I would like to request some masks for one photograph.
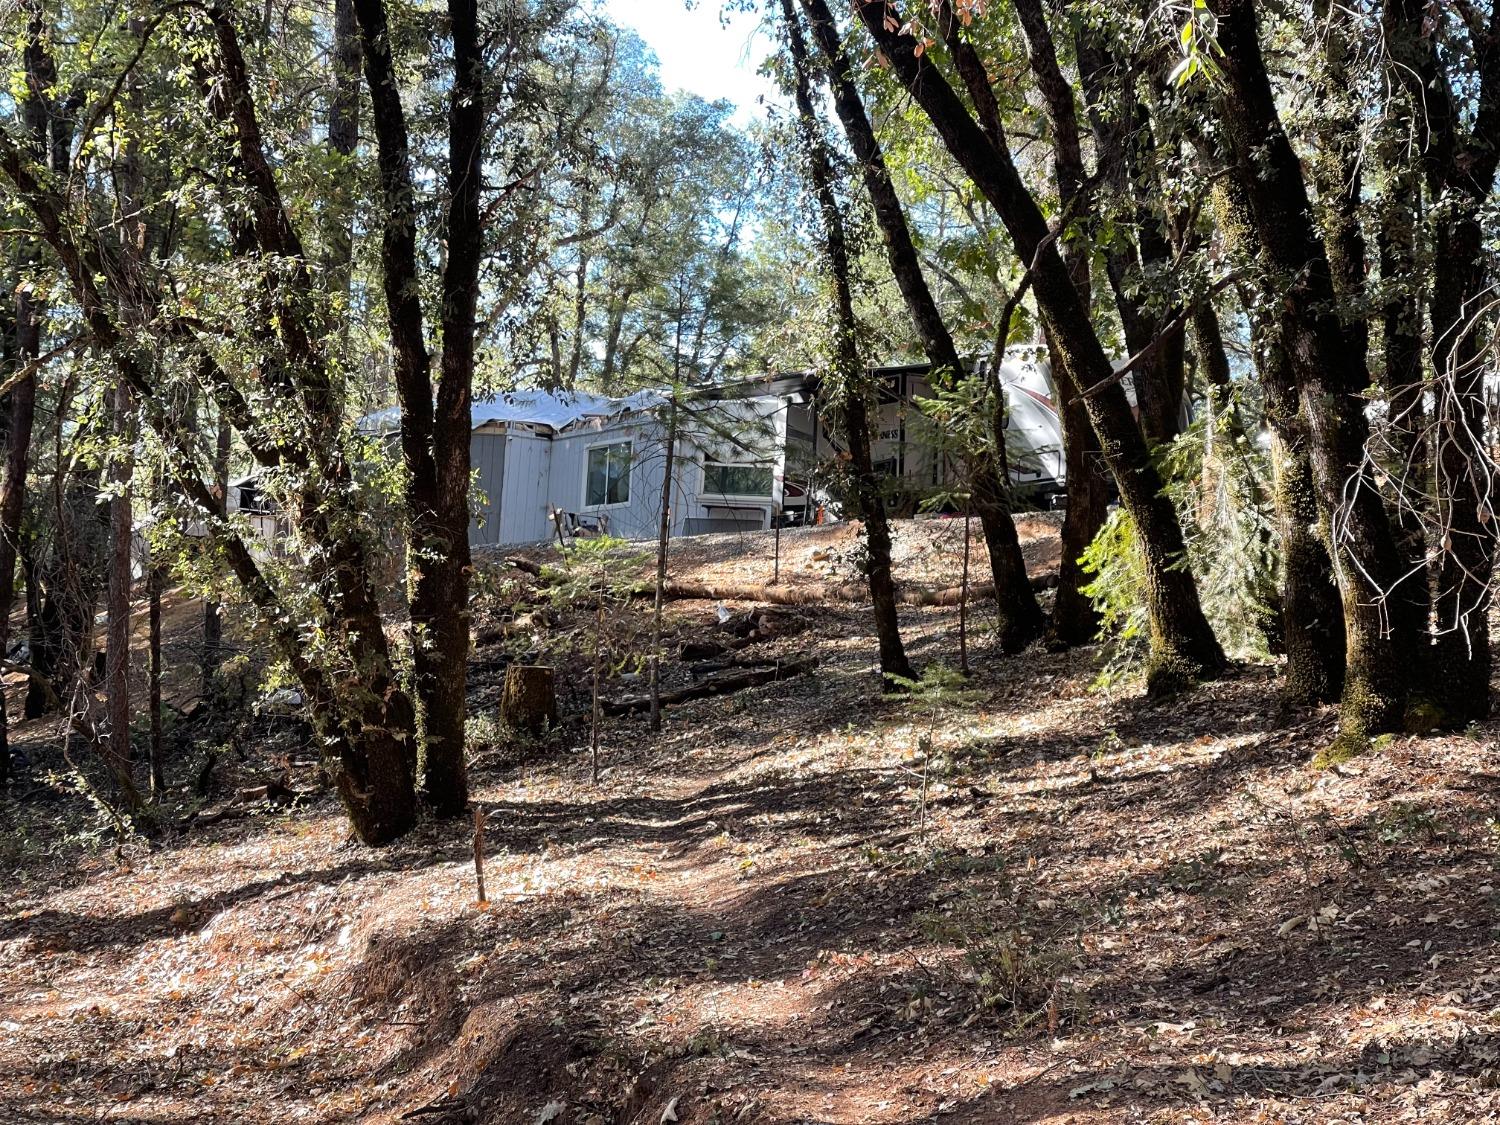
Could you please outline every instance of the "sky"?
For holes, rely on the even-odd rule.
[[[745,13],[730,13],[721,20],[721,0],[696,0],[690,11],[683,0],[605,0],[603,8],[616,23],[633,28],[658,56],[663,87],[668,90],[684,89],[710,100],[727,99],[738,106],[737,120],[743,122],[762,115],[756,98],[772,91],[772,85],[755,72],[773,45],[766,32],[756,32],[760,17]]]

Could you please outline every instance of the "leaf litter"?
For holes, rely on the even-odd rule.
[[[310,1121],[800,1122],[1035,1121],[1479,1121],[1500,1119],[1500,967],[1493,723],[1453,737],[1402,738],[1330,771],[1309,764],[1333,734],[1332,712],[1283,712],[1271,668],[1251,667],[1166,704],[1094,691],[1091,653],[981,655],[968,702],[936,716],[923,771],[912,766],[929,717],[878,690],[868,612],[839,605],[806,607],[797,632],[766,642],[769,653],[816,652],[814,673],[672,708],[658,736],[639,717],[612,720],[605,731],[606,780],[590,787],[575,736],[523,756],[478,756],[473,789],[489,825],[490,908],[476,908],[467,828],[435,822],[379,852],[355,847],[330,799],[202,827],[155,847],[109,852],[59,838],[5,854],[13,873],[0,927],[0,1114],[5,1121],[273,1122]],[[908,606],[902,617],[916,662],[954,661],[956,611]],[[712,604],[673,604],[674,637],[716,627]],[[476,699],[494,688],[476,664]]]

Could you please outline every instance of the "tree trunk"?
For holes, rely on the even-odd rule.
[[[671,522],[672,487],[678,424],[678,407],[675,388],[669,403],[669,411],[665,442],[663,483],[660,497],[661,509],[659,521],[652,629],[652,647],[649,672],[652,703],[650,714],[650,726],[653,731],[661,730],[660,675],[662,621],[668,566],[668,556]]]
[[[217,675],[223,661],[223,624],[221,603],[212,598],[204,601],[202,628],[203,638],[201,664],[201,693],[205,699],[213,700],[218,691]],[[232,441],[232,432],[227,416],[220,410],[217,417],[214,463],[214,492],[222,512],[227,512]]]
[[[1330,703],[1338,699],[1343,687],[1346,647],[1342,606],[1327,545],[1327,524],[1320,515],[1309,449],[1309,438],[1284,348],[1255,328],[1261,378],[1266,398],[1266,415],[1271,425],[1274,481],[1273,501],[1283,556],[1282,633],[1287,659],[1284,694],[1290,701],[1303,704]]]
[[[1053,370],[1053,391],[1062,429],[1068,493],[1061,537],[1060,573],[1050,638],[1054,644],[1079,645],[1095,640],[1099,618],[1083,588],[1090,582],[1079,561],[1108,516],[1109,488],[1099,456],[1097,439],[1084,406],[1072,395],[1059,389],[1072,381],[1061,374],[1064,359],[1047,339]],[[1065,226],[1069,216],[1079,219],[1086,176],[1075,95],[1060,66],[1053,36],[1040,0],[1018,0],[1014,6],[1026,40],[1028,59],[1051,128],[1053,170],[1064,218],[1058,221]],[[1064,262],[1084,309],[1092,308],[1090,248],[1083,238],[1070,238],[1063,241]],[[963,31],[949,22],[944,36],[957,44]],[[1005,134],[997,116],[990,130],[998,140]]]
[[[782,12],[792,56],[799,131],[821,217],[825,260],[835,292],[833,363],[836,384],[843,394],[842,411],[850,456],[854,507],[864,522],[868,556],[867,571],[885,691],[899,690],[899,681],[915,678],[900,636],[896,594],[891,568],[891,536],[881,483],[873,468],[868,404],[870,389],[858,349],[849,253],[844,217],[835,192],[832,163],[819,124],[811,92],[808,53],[792,0],[782,0]]]
[[[1021,260],[1027,262],[1042,320],[1062,362],[1054,367],[1062,393],[1075,397],[1089,391],[1085,406],[1124,505],[1134,521],[1143,552],[1150,639],[1147,686],[1154,694],[1171,690],[1187,679],[1217,676],[1225,666],[1224,655],[1202,611],[1193,577],[1181,564],[1184,548],[1181,527],[1120,386],[1112,381],[1113,369],[1042,213],[1022,179],[1002,135],[986,136],[925,50],[902,28],[906,23],[890,3],[868,0],[859,6],[861,17],[903,86],[925,110],[949,150],[1000,215]],[[981,65],[982,95],[994,101]]]
[[[7,446],[4,477],[0,479],[0,657],[9,651],[9,624],[15,596],[15,576],[19,544],[19,524],[24,492],[25,458],[22,454],[18,472],[14,465],[21,411],[26,410],[25,429],[30,430],[32,410],[23,400],[28,397],[34,405],[35,379],[25,379],[4,401]],[[20,322],[27,313],[21,306],[26,298],[18,296],[15,323],[0,308],[0,376],[9,379],[13,369],[26,362],[27,349],[21,342]],[[7,735],[7,713],[4,684],[0,681],[0,797],[10,782],[10,754]],[[16,518],[13,524],[8,517],[13,506]],[[25,441],[29,447],[29,431]]]
[[[1406,709],[1418,623],[1405,619],[1398,589],[1402,577],[1396,544],[1381,496],[1364,460],[1368,431],[1361,395],[1370,382],[1362,351],[1347,336],[1338,315],[1333,273],[1326,250],[1312,226],[1312,211],[1300,164],[1282,127],[1259,44],[1256,11],[1250,0],[1221,0],[1217,5],[1225,81],[1218,85],[1222,125],[1232,147],[1263,266],[1280,288],[1281,330],[1308,430],[1310,459],[1321,518],[1329,530],[1344,612],[1346,659],[1338,749],[1357,749],[1370,735],[1401,728]]]
[[[1395,500],[1394,523],[1404,569],[1410,576],[1400,588],[1423,637],[1432,614],[1432,577],[1427,559],[1426,524],[1432,517],[1431,503],[1435,484],[1430,446],[1425,437],[1427,384],[1423,369],[1423,290],[1416,267],[1418,221],[1423,198],[1420,175],[1404,164],[1412,116],[1399,108],[1383,139],[1388,181],[1380,202],[1377,247],[1381,284],[1386,298],[1380,310],[1382,364],[1379,386],[1387,405],[1384,423],[1387,451],[1384,467],[1391,481]]]
[[[1284,343],[1281,325],[1246,292],[1241,301],[1247,310],[1258,378],[1265,398],[1265,415],[1272,434],[1273,502],[1283,561],[1281,631],[1287,662],[1283,693],[1289,701],[1301,704],[1331,703],[1340,698],[1345,676],[1346,634],[1342,604],[1329,549],[1329,524],[1319,504],[1310,451],[1311,439],[1299,397],[1297,379]],[[1260,257],[1260,246],[1241,184],[1227,179],[1213,190],[1216,223],[1239,268],[1249,267]]]
[[[1091,581],[1081,566],[1082,555],[1101,530],[1108,515],[1110,488],[1097,437],[1083,405],[1065,389],[1067,381],[1054,375],[1056,401],[1062,427],[1066,472],[1067,494],[1063,525],[1060,532],[1061,548],[1058,585],[1053,611],[1052,632],[1055,642],[1065,645],[1085,645],[1095,640],[1099,627],[1099,617],[1083,588]],[[1056,373],[1062,361],[1054,355],[1052,367]]]
[[[557,721],[557,712],[553,668],[541,666],[511,665],[506,669],[499,715],[503,724],[513,729],[522,730],[535,734],[544,732]]]
[[[333,38],[333,89],[329,105],[327,132],[328,148],[338,160],[337,173],[333,178],[334,195],[329,204],[325,232],[325,262],[329,291],[340,298],[342,307],[335,312],[339,317],[340,335],[347,335],[349,321],[353,256],[353,232],[355,171],[353,165],[359,138],[360,72],[361,52],[353,0],[335,0]]]
[[[841,34],[825,0],[802,0],[816,42],[826,59],[835,109],[856,159],[883,239],[889,264],[931,366],[929,375],[935,389],[951,388],[965,374],[964,364],[925,278],[904,211],[892,181],[881,148],[854,80],[854,70],[844,51]],[[1028,581],[1019,540],[1009,509],[1003,466],[1003,428],[990,436],[999,446],[998,452],[972,451],[966,458],[974,511],[979,515],[988,550],[997,595],[998,635],[1003,652],[1018,652],[1042,633],[1045,619]],[[996,394],[1005,393],[997,381]]]
[[[27,582],[28,624],[33,673],[24,700],[25,717],[36,718],[57,708],[82,661],[79,649],[92,624],[101,575],[103,539],[99,522],[97,467],[89,460],[77,466],[71,478],[64,470],[62,410],[59,406],[52,489],[55,511],[53,519],[41,521],[52,528],[51,542],[33,544]],[[47,47],[47,31],[42,5],[28,5],[28,39],[25,53],[28,95],[22,107],[30,158],[61,176],[69,165],[72,126],[59,109],[55,97],[56,68]],[[0,547],[0,553],[17,551],[25,507],[25,446],[29,448],[35,404],[35,377],[17,388],[12,406],[12,433],[7,462],[6,497],[10,505],[0,515],[8,535]],[[17,293],[17,327],[21,351],[35,357],[41,353],[41,330],[48,309],[29,292]],[[21,442],[21,422],[25,421],[25,443]],[[98,437],[94,429],[84,428],[89,437]]]
[[[1412,118],[1431,205],[1432,288],[1430,298],[1432,385],[1438,446],[1434,457],[1438,553],[1432,609],[1436,635],[1429,699],[1437,712],[1422,723],[1457,727],[1489,716],[1491,661],[1488,623],[1496,545],[1492,458],[1485,393],[1485,348],[1495,329],[1484,223],[1500,165],[1500,7],[1491,4],[1483,25],[1468,28],[1473,62],[1455,62],[1453,53],[1440,49],[1432,11],[1413,0],[1391,0],[1382,10],[1383,31],[1390,50],[1392,80],[1405,85],[1410,103],[1421,109]],[[1461,89],[1478,106],[1471,114],[1462,109]]]
[[[1438,558],[1434,612],[1437,633],[1430,696],[1438,711],[1438,725],[1455,728],[1489,717],[1492,662],[1488,622],[1495,557],[1495,512],[1492,482],[1484,467],[1489,452],[1484,381],[1487,368],[1479,334],[1483,328],[1468,323],[1488,297],[1483,233],[1477,200],[1467,214],[1437,223],[1432,308],[1434,339],[1432,354],[1438,391],[1435,397],[1437,430],[1443,437],[1436,460],[1438,505],[1443,522],[1443,547]]]
[[[19,553],[36,399],[37,382],[35,372],[22,379],[7,396],[5,475],[0,480],[0,658],[8,654],[10,617],[15,597],[15,577]],[[48,139],[50,87],[55,80],[55,68],[45,47],[40,7],[31,9],[25,53],[27,97],[22,101],[21,116],[35,159],[50,157]],[[14,337],[5,342],[17,368],[36,362],[41,353],[41,330],[44,310],[28,288],[16,287]],[[8,783],[10,762],[7,704],[4,688],[0,683],[0,791]]]
[[[1232,384],[1231,372],[1218,315],[1211,297],[1205,297],[1194,305],[1191,314],[1194,349],[1199,367],[1208,386],[1228,391]]]
[[[1179,434],[1185,385],[1184,346],[1180,332],[1158,339],[1181,311],[1173,306],[1152,313],[1140,289],[1154,276],[1171,277],[1174,255],[1167,233],[1149,112],[1136,95],[1132,71],[1113,53],[1098,46],[1085,32],[1077,36],[1080,80],[1091,104],[1091,123],[1098,153],[1097,163],[1117,210],[1107,215],[1114,227],[1104,255],[1106,272],[1128,351],[1134,356],[1151,349],[1129,377],[1135,393],[1137,420],[1149,446],[1166,443]],[[1018,13],[1034,6],[1041,20],[1039,0],[1020,0]]]
[[[112,391],[116,446],[112,456],[109,476],[113,492],[109,505],[110,531],[108,556],[107,643],[108,742],[106,752],[110,767],[128,802],[134,794],[130,686],[131,594],[133,529],[131,491],[133,463],[129,391],[121,386]]]
[[[48,542],[38,542],[31,580],[36,592],[36,611],[29,623],[32,674],[25,701],[25,717],[35,718],[60,708],[80,670],[92,660],[92,651],[84,652],[94,639],[95,614],[104,577],[109,524],[109,506],[98,502],[101,480],[98,462],[81,461],[72,466],[62,465],[54,470],[47,523],[51,532]],[[93,425],[84,428],[89,440],[99,440]],[[61,433],[55,447],[62,449]]]
[[[439,816],[462,814],[468,799],[464,746],[469,645],[469,511],[471,416],[479,264],[482,248],[479,209],[485,105],[477,6],[474,0],[449,0],[448,13],[453,45],[453,83],[449,97],[447,199],[444,217],[446,256],[441,279],[441,376],[434,399],[416,256],[416,209],[407,128],[383,0],[354,0],[376,135],[384,207],[382,269],[401,411],[401,446],[408,477],[410,609],[414,638],[414,678],[423,726],[421,770],[423,795]]]

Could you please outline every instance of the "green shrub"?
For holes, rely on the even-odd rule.
[[[923,930],[931,939],[960,949],[979,1007],[998,1015],[1014,1033],[1043,1022],[1051,1035],[1082,1022],[1086,1012],[1086,996],[1074,978],[1081,964],[1082,947],[1077,934],[1069,930],[1049,929],[1007,909],[1004,905],[973,896],[942,912],[925,913],[920,920]]]
[[[1247,436],[1241,404],[1233,398],[1221,405],[1212,394],[1200,415],[1187,430],[1157,452],[1158,465],[1184,531],[1185,557],[1176,563],[1191,569],[1205,614],[1228,655],[1242,659],[1265,659],[1279,644],[1279,595],[1282,565],[1271,500],[1269,457]],[[1081,558],[1082,568],[1093,578],[1084,590],[1100,616],[1099,638],[1105,646],[1105,661],[1095,686],[1108,687],[1142,669],[1149,641],[1144,564],[1130,516],[1116,508]]]
[[[1149,626],[1145,603],[1145,570],[1132,519],[1124,509],[1118,508],[1111,512],[1100,531],[1086,549],[1081,559],[1082,569],[1093,578],[1082,590],[1091,600],[1100,621],[1099,638],[1105,647],[1104,664],[1095,686],[1110,686],[1139,669],[1144,661],[1148,648]]]

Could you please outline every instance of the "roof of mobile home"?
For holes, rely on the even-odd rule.
[[[619,399],[585,392],[550,391],[537,389],[519,389],[475,398],[471,407],[472,426],[477,429],[489,423],[522,423],[544,426],[558,433],[587,419],[616,417],[649,409],[666,400],[658,391],[644,390]],[[399,423],[401,411],[399,406],[393,406],[361,418],[360,428],[367,432],[380,433],[392,431]]]

